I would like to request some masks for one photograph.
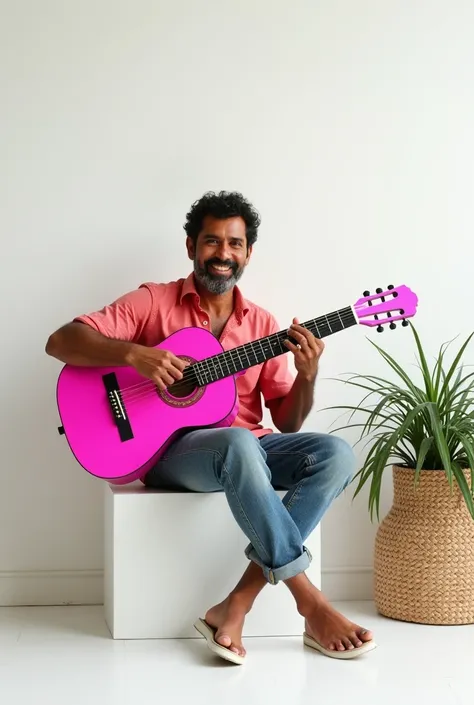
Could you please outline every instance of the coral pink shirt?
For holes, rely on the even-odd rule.
[[[156,346],[178,329],[191,326],[210,329],[210,319],[200,306],[200,298],[195,287],[193,273],[186,278],[167,283],[144,283],[137,289],[122,296],[111,304],[96,312],[80,316],[74,319],[89,325],[107,337],[133,342],[149,346]],[[248,428],[258,437],[272,431],[262,427],[262,396],[267,407],[269,401],[285,396],[292,387],[293,379],[288,367],[287,355],[282,355],[250,368],[236,379],[239,402],[239,412],[232,426]],[[243,298],[239,288],[234,287],[234,309],[220,337],[221,346],[226,350],[275,333],[280,330],[274,317],[264,309]]]

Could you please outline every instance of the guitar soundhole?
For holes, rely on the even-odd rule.
[[[169,406],[181,408],[195,404],[203,395],[205,390],[204,387],[197,387],[195,379],[188,380],[184,379],[175,382],[163,391],[157,391],[160,397]],[[180,358],[192,364],[196,361],[189,357],[179,355]]]
[[[183,399],[191,396],[196,389],[196,385],[190,381],[181,380],[176,382],[170,386],[167,390],[170,395],[175,398],[179,399]]]

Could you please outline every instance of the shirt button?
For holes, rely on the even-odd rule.
[[[207,326],[208,325],[208,321],[206,320],[204,320],[203,323],[203,325]]]

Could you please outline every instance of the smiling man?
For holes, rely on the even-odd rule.
[[[305,575],[312,558],[303,544],[334,500],[354,476],[355,462],[351,448],[341,439],[325,434],[299,432],[312,407],[318,366],[324,345],[294,319],[289,329],[287,348],[294,357],[296,376],[289,374],[287,355],[281,355],[253,367],[236,379],[240,411],[230,428],[190,430],[172,444],[154,468],[143,478],[146,486],[200,492],[224,491],[234,518],[250,542],[245,552],[250,564],[235,588],[220,604],[212,607],[195,625],[215,653],[235,663],[242,664],[247,656],[241,639],[245,618],[264,585],[283,582],[295,598],[295,607],[304,619],[304,643],[328,656],[349,659],[376,647],[371,633],[338,613]],[[244,298],[237,284],[250,260],[261,219],[252,205],[239,193],[207,193],[190,208],[185,224],[187,252],[194,269],[188,277],[169,283],[146,283],[95,313],[80,316],[51,335],[45,351],[65,363],[87,366],[130,365],[163,390],[182,377],[186,363],[165,350],[153,348],[174,332],[187,325],[209,328],[227,350],[281,330],[272,314]],[[262,427],[262,397],[279,432]],[[274,488],[287,489],[283,503]]]

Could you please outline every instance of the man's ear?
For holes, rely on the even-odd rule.
[[[246,266],[249,263],[253,249],[253,248],[252,244],[247,250],[247,255],[245,263]]]
[[[190,260],[194,260],[195,254],[195,248],[193,240],[188,236],[187,235],[186,242],[186,249],[187,247],[188,256]]]

